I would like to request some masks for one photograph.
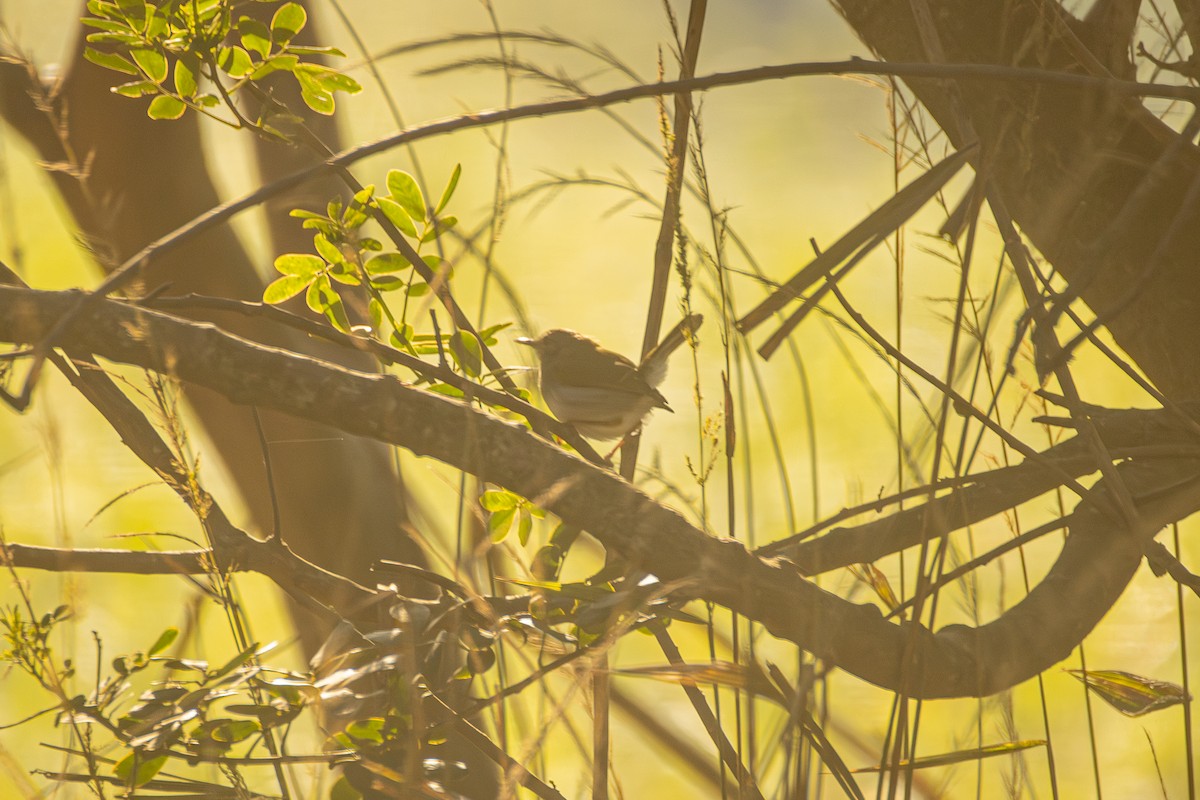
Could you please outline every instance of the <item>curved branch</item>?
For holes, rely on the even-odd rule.
[[[951,625],[936,633],[908,622],[888,623],[874,606],[853,604],[810,583],[787,559],[762,560],[737,541],[712,538],[623,480],[535,437],[529,430],[440,395],[406,385],[393,376],[358,372],[235,337],[211,325],[195,323],[105,300],[67,330],[56,344],[91,351],[110,360],[136,364],[206,386],[239,403],[253,403],[391,443],[444,462],[519,493],[593,535],[663,581],[681,581],[690,594],[727,607],[764,625],[768,630],[879,686],[899,687],[906,648],[916,642],[907,671],[911,696],[922,698],[988,695],[1027,679],[1067,656],[1117,599],[1140,562],[1146,541],[1163,525],[1200,509],[1200,460],[1127,464],[1125,480],[1140,498],[1138,531],[1130,532],[1095,509],[1105,503],[1085,498],[1076,512],[1080,518],[1049,576],[1023,601],[999,619],[977,629]],[[0,339],[24,344],[39,341],[78,300],[79,292],[46,292],[0,287]],[[1030,645],[1030,630],[1039,631],[1037,646]]]
[[[923,537],[938,538],[1017,506],[1062,485],[1064,476],[1076,479],[1098,471],[1097,459],[1085,438],[1073,437],[1042,452],[1039,459],[970,476],[951,493],[860,525],[836,528],[817,539],[791,537],[759,548],[756,552],[765,556],[784,556],[794,562],[805,575],[814,575],[855,564],[871,562],[921,543]],[[1126,409],[1097,412],[1091,418],[1110,453],[1116,458],[1167,459],[1193,457],[1200,438],[1170,410]],[[1194,414],[1198,409],[1191,404],[1182,408]]]
[[[1069,295],[1054,302],[1059,308],[1078,296],[1103,320],[1121,347],[1163,394],[1176,402],[1200,398],[1200,349],[1186,345],[1200,338],[1200,284],[1194,279],[1200,247],[1200,209],[1188,199],[1200,175],[1200,151],[1129,96],[1070,89],[1064,84],[994,83],[986,88],[904,76],[915,94],[956,144],[965,138],[956,119],[952,92],[956,91],[983,147],[981,157],[1006,207],[1023,231],[1071,285]],[[1090,50],[1085,28],[1052,0],[928,0],[951,70],[963,62],[987,62],[1006,69],[1037,66],[1090,81],[1112,81],[1099,51]],[[907,64],[926,57],[910,10],[882,0],[836,0],[835,4],[863,40],[883,58]]]
[[[61,80],[44,88],[31,64],[15,60],[8,64],[0,53],[0,115],[37,150],[91,247],[107,266],[170,232],[219,202],[218,192],[203,164],[197,120],[193,115],[167,126],[147,118],[143,105],[108,91],[119,75],[76,56]],[[275,457],[274,503],[266,482],[255,420],[249,409],[236,409],[216,395],[196,387],[187,397],[260,530],[271,531],[276,507],[290,533],[288,543],[307,559],[360,582],[371,579],[365,566],[381,557],[418,562],[423,554],[407,535],[407,510],[385,447],[267,411],[261,421],[269,441],[305,441],[303,447],[289,446],[285,457]],[[141,273],[147,291],[169,284],[173,293],[195,292],[229,298],[261,298],[262,282],[233,231],[226,226],[192,238]],[[371,358],[331,348],[297,332],[215,311],[211,318],[238,334],[370,369]],[[332,508],[320,494],[330,483],[344,487],[344,503]],[[320,626],[306,623],[300,628],[311,636],[313,650],[319,644]],[[343,531],[338,548],[327,547],[329,529]],[[356,592],[350,590],[343,599],[352,603]],[[79,37],[93,29],[79,27]],[[82,53],[82,38],[74,52]]]

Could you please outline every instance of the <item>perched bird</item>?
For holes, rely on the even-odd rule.
[[[648,355],[640,365],[619,354],[604,348],[596,341],[571,330],[559,329],[550,330],[533,339],[522,337],[515,341],[531,347],[538,353],[540,364],[540,389],[547,405],[560,421],[573,425],[582,435],[599,440],[617,439],[633,431],[653,408],[673,411],[656,387],[665,379],[668,358],[703,322],[702,314],[692,314],[681,321]]]

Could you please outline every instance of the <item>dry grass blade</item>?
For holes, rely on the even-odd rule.
[[[799,692],[798,687],[791,684],[776,664],[768,664],[767,668],[771,679],[785,698],[791,719],[789,726],[795,725],[809,741],[817,754],[846,796],[862,800],[864,796],[854,779],[852,774],[837,750],[830,742],[821,726],[813,716],[807,705],[812,699],[810,695],[811,684]]]
[[[871,240],[878,241],[888,236],[902,225],[951,180],[977,151],[977,146],[970,146],[956,152],[909,184],[857,225],[749,312],[737,323],[738,331],[748,333],[820,279],[829,275],[834,269]],[[790,318],[781,329],[784,336],[799,322]]]
[[[917,758],[912,760],[904,759],[899,764],[884,766],[885,770],[910,768],[915,769],[946,766],[960,763],[975,762],[984,758],[1007,755],[1028,749],[1045,746],[1045,740],[1023,740],[1012,742],[1007,742]],[[857,773],[872,773],[881,771],[878,765],[853,770]]]
[[[717,685],[746,691],[770,699],[782,706],[786,706],[786,700],[769,680],[763,670],[755,665],[745,665],[722,661],[687,664],[670,664],[616,669],[610,670],[610,674],[644,677],[688,686]]]
[[[1072,669],[1066,671],[1084,683],[1088,690],[1104,700],[1123,715],[1132,717],[1139,716],[1174,705],[1190,702],[1191,696],[1178,684],[1116,670],[1080,670]]]

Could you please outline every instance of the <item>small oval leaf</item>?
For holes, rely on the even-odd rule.
[[[265,288],[263,296],[263,302],[273,305],[283,302],[297,295],[308,287],[312,279],[306,276],[292,275],[286,275],[274,281]]]
[[[281,6],[275,13],[271,22],[271,38],[277,43],[286,43],[304,28],[307,22],[307,14],[304,8],[295,2],[288,2]]]
[[[161,95],[152,100],[147,110],[147,115],[153,119],[163,119],[172,120],[181,118],[186,110],[186,105],[180,100],[174,97],[166,95]]]
[[[426,207],[424,199],[416,180],[408,173],[401,170],[390,170],[387,175],[387,187],[392,199],[401,205],[412,219],[424,221],[426,215]]]
[[[168,77],[168,64],[164,55],[155,50],[140,49],[133,50],[130,54],[134,61],[151,80],[160,84]]]

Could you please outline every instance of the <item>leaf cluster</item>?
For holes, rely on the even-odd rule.
[[[314,230],[314,253],[290,253],[279,256],[274,265],[281,276],[266,287],[262,300],[269,304],[280,304],[302,293],[309,309],[324,316],[338,331],[370,335],[414,356],[438,355],[444,362],[448,357],[463,374],[476,378],[483,374],[483,346],[496,344],[495,334],[507,327],[507,323],[490,326],[477,334],[467,331],[419,333],[408,320],[408,299],[427,295],[453,278],[453,266],[435,253],[421,255],[420,251],[458,225],[457,216],[441,215],[452,198],[462,173],[460,164],[453,171],[436,206],[429,206],[414,176],[394,168],[386,176],[387,194],[377,194],[375,185],[364,186],[347,204],[332,199],[323,213],[295,208],[290,215],[302,220],[305,228]],[[377,238],[363,234],[363,227],[374,218],[385,220],[414,244],[413,248],[434,278],[434,285],[419,279],[408,256],[386,246]],[[369,324],[354,325],[347,310],[349,293],[357,291],[365,302]],[[446,384],[436,384],[433,390],[461,398],[462,391]],[[385,295],[399,293],[404,299],[400,309],[394,309]]]
[[[252,123],[234,103],[233,95],[276,72],[287,72],[296,80],[304,103],[312,110],[325,115],[334,113],[336,91],[354,95],[362,88],[352,77],[310,59],[323,56],[345,56],[338,48],[297,45],[293,40],[307,26],[307,11],[297,2],[279,4],[269,23],[236,12],[239,4],[226,0],[171,0],[156,5],[138,0],[88,0],[89,15],[81,22],[97,31],[88,35],[84,57],[96,64],[132,77],[112,91],[127,97],[153,96],[146,113],[153,119],[179,119],[189,108],[205,113],[223,104],[235,115],[234,125],[247,125],[285,139],[280,120],[298,121],[273,98]],[[212,84],[210,92],[202,81]]]
[[[303,758],[343,766],[343,776],[330,790],[331,799],[356,800],[369,788],[384,784],[401,790],[414,779],[446,785],[463,777],[465,766],[452,760],[424,757],[405,775],[406,760],[444,741],[437,697],[467,689],[474,678],[495,667],[497,636],[488,622],[454,613],[434,618],[424,608],[399,605],[391,613],[401,626],[361,635],[344,624],[313,659],[311,672],[296,672],[264,665],[262,659],[274,646],[252,644],[217,666],[202,660],[164,655],[179,637],[175,627],[165,629],[147,650],[116,656],[89,695],[69,693],[64,686],[76,674],[70,662],[49,677],[44,666],[55,661],[49,639],[56,625],[71,616],[66,605],[31,621],[18,607],[6,608],[0,620],[8,646],[0,655],[59,696],[56,724],[108,731],[122,755],[99,758],[91,736],[81,743],[92,756],[94,774],[77,779],[114,783],[143,792],[183,785],[197,791],[207,784],[161,780],[161,773],[170,764],[219,763],[230,778],[241,782],[249,766],[268,767],[276,763],[294,723],[306,712],[320,708],[324,721],[338,721],[322,752]],[[155,678],[144,691],[137,688],[153,672]],[[447,674],[443,663],[462,665]]]

